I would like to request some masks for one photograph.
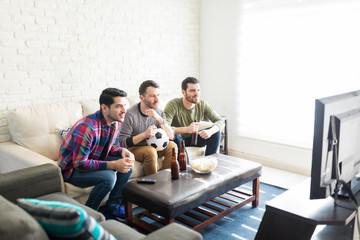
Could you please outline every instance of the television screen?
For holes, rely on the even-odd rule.
[[[356,177],[360,170],[360,90],[352,92],[346,93],[315,100],[315,111],[314,132],[312,162],[310,198],[315,199],[325,198],[334,194],[336,182],[340,179],[348,183],[351,188],[351,182],[357,182]]]

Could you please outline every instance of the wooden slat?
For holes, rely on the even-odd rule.
[[[216,214],[201,207],[196,207],[198,208],[194,208],[193,210],[201,213],[210,217],[212,217],[216,216]]]
[[[252,194],[247,194],[237,191],[228,191],[230,192],[226,193],[230,195],[238,198],[245,199],[250,196],[252,196]]]
[[[227,195],[221,195],[218,197],[234,203],[236,204],[242,201],[244,200],[242,199],[241,198],[239,202],[239,198],[237,199],[236,199]]]
[[[205,203],[201,205],[204,206],[213,210],[218,211],[216,212],[221,212],[225,210],[223,209],[207,203]]]
[[[181,217],[176,217],[175,219],[180,222],[185,224],[191,227],[192,228],[196,226],[197,226],[197,224]]]
[[[232,205],[228,203],[223,202],[217,199],[214,199],[210,200],[210,201],[224,206],[229,208],[233,206],[234,205]]]
[[[185,212],[187,213],[183,213],[186,215],[197,220],[201,222],[203,222],[207,220],[206,218],[202,217],[191,212]]]
[[[240,193],[248,196],[252,195],[252,192],[248,190],[239,188],[234,188],[236,189],[230,190],[232,191]]]

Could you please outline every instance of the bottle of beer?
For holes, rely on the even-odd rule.
[[[191,145],[192,145],[196,146],[197,144],[198,135],[198,131],[194,131],[191,135]],[[196,119],[195,122],[197,122]]]
[[[186,170],[187,162],[185,150],[185,143],[183,139],[181,142],[181,146],[180,150],[181,149],[179,154],[179,158],[178,161],[179,159],[180,170]]]
[[[179,177],[179,164],[177,160],[176,159],[176,154],[175,147],[172,148],[172,153],[171,170],[171,178],[174,179],[178,179]]]

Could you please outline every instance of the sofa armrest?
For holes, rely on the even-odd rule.
[[[50,163],[54,165],[58,164],[53,160],[33,151],[27,148],[21,146],[13,142],[4,142],[0,144],[0,173],[4,173],[13,171],[34,166]]]
[[[13,202],[15,202],[17,198],[21,197],[30,198],[35,198],[43,195],[52,193],[57,192],[61,192],[62,189],[61,182],[62,177],[60,172],[60,168],[52,164],[46,164],[42,165],[18,170],[11,172],[0,174],[0,195]]]
[[[193,230],[181,225],[177,223],[172,223],[164,227],[159,229],[160,230],[155,231],[143,238],[141,239],[144,240],[156,240],[160,239],[175,240],[181,240],[185,239],[190,240],[199,240],[203,239],[201,234]]]

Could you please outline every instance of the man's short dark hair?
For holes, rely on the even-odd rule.
[[[200,83],[198,79],[193,77],[188,77],[183,80],[181,85],[182,89],[182,90],[186,91],[188,83],[192,84],[196,84]]]
[[[117,96],[123,97],[127,97],[127,93],[125,91],[115,88],[107,88],[103,90],[99,98],[99,101],[100,105],[104,104],[110,108],[110,107],[114,102],[114,97],[119,97]]]
[[[149,87],[159,88],[159,84],[152,80],[147,80],[145,81],[140,85],[139,90],[139,95],[140,95],[144,96],[146,92],[146,89]]]

